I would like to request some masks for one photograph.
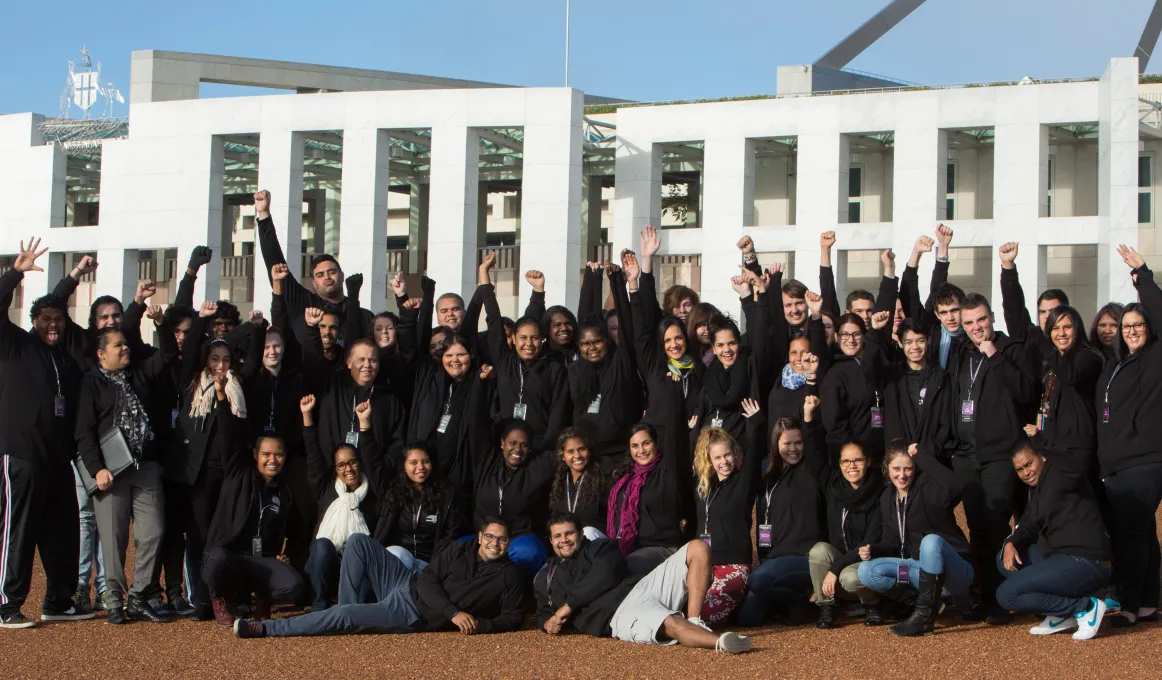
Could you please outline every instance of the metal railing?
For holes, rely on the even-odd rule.
[[[479,264],[488,253],[496,253],[497,259],[494,269],[500,271],[519,270],[520,266],[520,246],[500,246],[498,247],[478,247],[478,262]]]

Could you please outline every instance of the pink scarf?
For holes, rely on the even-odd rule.
[[[639,508],[641,492],[651,471],[656,467],[662,455],[659,450],[653,460],[645,465],[634,463],[633,469],[618,480],[613,486],[609,495],[607,509],[607,535],[618,540],[619,549],[623,555],[628,555],[635,550],[638,536]],[[628,489],[624,504],[619,514],[617,506],[621,491],[628,483]],[[619,521],[619,526],[614,524]]]

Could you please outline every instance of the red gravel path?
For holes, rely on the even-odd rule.
[[[799,627],[769,626],[751,631],[756,651],[733,658],[706,650],[649,647],[575,635],[557,639],[532,630],[493,636],[465,637],[453,633],[258,640],[241,640],[214,624],[183,621],[162,625],[140,623],[109,627],[100,616],[94,621],[43,624],[32,630],[0,630],[0,676],[4,678],[143,678],[166,677],[223,678],[326,678],[367,677],[420,678],[580,677],[591,678],[631,677],[866,678],[1096,678],[1162,678],[1162,624],[1143,624],[1130,629],[1104,631],[1092,642],[1073,642],[1067,634],[1038,639],[1024,632],[1035,620],[1024,616],[1010,626],[960,625],[948,617],[932,636],[916,639],[895,639],[884,628],[868,629],[857,621],[837,630],[819,631],[810,625]],[[38,567],[24,614],[38,618],[44,582]]]

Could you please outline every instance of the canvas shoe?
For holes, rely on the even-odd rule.
[[[749,636],[744,636],[731,632],[725,632],[718,639],[715,646],[716,653],[721,652],[732,654],[737,654],[751,651],[751,642]]]
[[[1041,623],[1029,629],[1029,633],[1033,635],[1048,635],[1077,629],[1077,620],[1072,616],[1062,617],[1050,615],[1045,617]]]
[[[1090,606],[1087,610],[1075,613],[1074,616],[1077,622],[1078,629],[1071,637],[1075,640],[1088,640],[1093,638],[1098,631],[1107,608],[1105,601],[1090,597]]]

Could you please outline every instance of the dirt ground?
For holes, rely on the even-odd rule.
[[[1074,643],[1067,634],[1037,638],[1025,632],[1037,619],[1025,616],[1008,626],[963,625],[948,617],[938,623],[936,634],[915,639],[896,639],[884,628],[866,628],[856,619],[839,629],[819,631],[811,624],[794,628],[776,625],[751,630],[755,651],[741,656],[716,655],[713,651],[636,645],[578,635],[555,638],[530,629],[503,635],[467,637],[454,633],[242,640],[211,622],[198,623],[182,620],[167,624],[106,625],[101,613],[94,621],[42,624],[31,630],[0,630],[0,673],[4,679],[47,678],[335,678],[673,678],[917,678],[1162,678],[1162,624],[1144,624],[1114,631],[1106,629],[1094,640]],[[39,619],[44,580],[38,564],[24,612],[26,616]]]

